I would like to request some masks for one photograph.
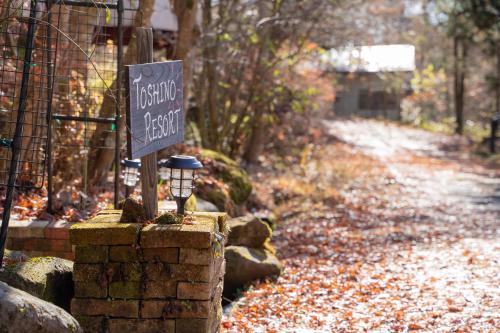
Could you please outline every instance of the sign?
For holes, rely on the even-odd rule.
[[[128,93],[127,104],[127,136],[128,154],[130,159],[136,159],[178,143],[183,142],[184,138],[183,82],[182,61],[168,61],[164,62],[132,65],[127,66],[127,89]]]

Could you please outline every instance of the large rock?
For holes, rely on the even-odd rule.
[[[79,324],[72,316],[62,309],[50,303],[35,297],[21,290],[12,287],[0,281],[0,332],[5,333],[78,333],[83,332]]]
[[[243,204],[248,198],[252,191],[252,184],[248,175],[238,164],[238,163],[225,155],[221,153],[206,149],[201,150],[202,158],[209,159],[217,170],[217,174],[229,187],[229,193],[231,198],[235,204]]]
[[[206,200],[205,200],[198,198],[197,200],[196,211],[203,212],[219,212],[219,210],[216,205]]]
[[[266,250],[249,248],[241,246],[229,246],[225,249],[226,269],[226,273],[224,277],[224,293],[226,297],[230,297],[234,294],[236,290],[243,287],[252,281],[266,277],[278,276],[281,272],[282,267],[275,255]]]
[[[243,246],[254,248],[261,248],[264,244],[271,236],[272,232],[268,224],[262,221],[254,215],[249,214],[244,216],[235,218],[228,220],[228,225],[230,229],[228,241],[228,245]]]
[[[52,303],[69,311],[71,299],[74,293],[72,277],[73,262],[64,259],[52,257],[35,257],[23,262],[13,263],[8,264],[0,272],[0,281],[5,282],[13,287],[26,291],[32,295]]]
[[[229,192],[229,188],[227,185],[220,182],[215,183],[211,182],[206,182],[205,178],[200,180],[202,183],[198,186],[196,190],[198,198],[202,198],[208,201],[213,203],[217,208],[220,211],[226,212],[231,216],[235,215],[236,208],[234,202],[231,198]]]

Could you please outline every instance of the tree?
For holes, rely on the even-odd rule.
[[[493,78],[492,87],[495,94],[495,111],[498,115],[500,112],[500,2],[496,1],[480,0],[465,0],[466,5],[465,7],[468,12],[475,27],[485,34],[483,36],[483,41],[486,45],[486,52],[496,58],[496,72]]]
[[[189,117],[196,121],[202,137],[203,145],[223,152],[235,157],[243,155],[244,159],[253,163],[261,153],[267,138],[267,132],[275,120],[284,99],[298,99],[300,94],[295,94],[283,81],[284,68],[291,68],[296,64],[305,50],[318,26],[328,23],[323,20],[340,1],[305,0],[301,1],[251,1],[229,0],[214,1],[207,0],[203,1],[203,19],[201,35],[195,66],[194,84],[197,112]]]
[[[198,4],[198,0],[171,0],[175,15],[176,13],[178,24],[178,31],[174,54],[174,59],[183,61],[184,83],[184,96],[185,110],[188,111],[187,104],[191,82],[192,62],[190,56],[192,50],[196,39],[196,21]]]

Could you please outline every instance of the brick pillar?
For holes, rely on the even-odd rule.
[[[73,278],[75,285],[75,297],[72,301],[71,312],[78,320],[86,332],[120,333],[125,332],[175,332],[180,333],[215,332],[219,330],[222,313],[221,303],[223,282],[223,276],[225,271],[224,242],[227,236],[226,215],[222,213],[194,213],[194,224],[172,225],[151,225],[117,223],[120,211],[113,211],[108,214],[102,214],[86,223],[80,223],[70,227],[70,243],[75,246],[75,261]]]

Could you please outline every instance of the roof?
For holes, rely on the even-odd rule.
[[[155,1],[153,13],[151,19],[151,26],[153,29],[169,31],[178,31],[178,26],[177,17],[173,12],[171,6],[170,1]],[[124,0],[123,3],[125,10],[123,16],[123,23],[125,27],[132,26],[139,6],[139,1],[135,0]],[[102,23],[107,26],[117,27],[117,15],[115,10],[111,10],[109,18],[101,17]]]
[[[338,50],[332,49],[326,52],[323,57],[327,65],[332,65],[336,71],[345,72],[388,72],[411,71],[415,70],[415,46],[406,44],[394,44],[392,45],[380,45],[366,46],[346,47]]]

